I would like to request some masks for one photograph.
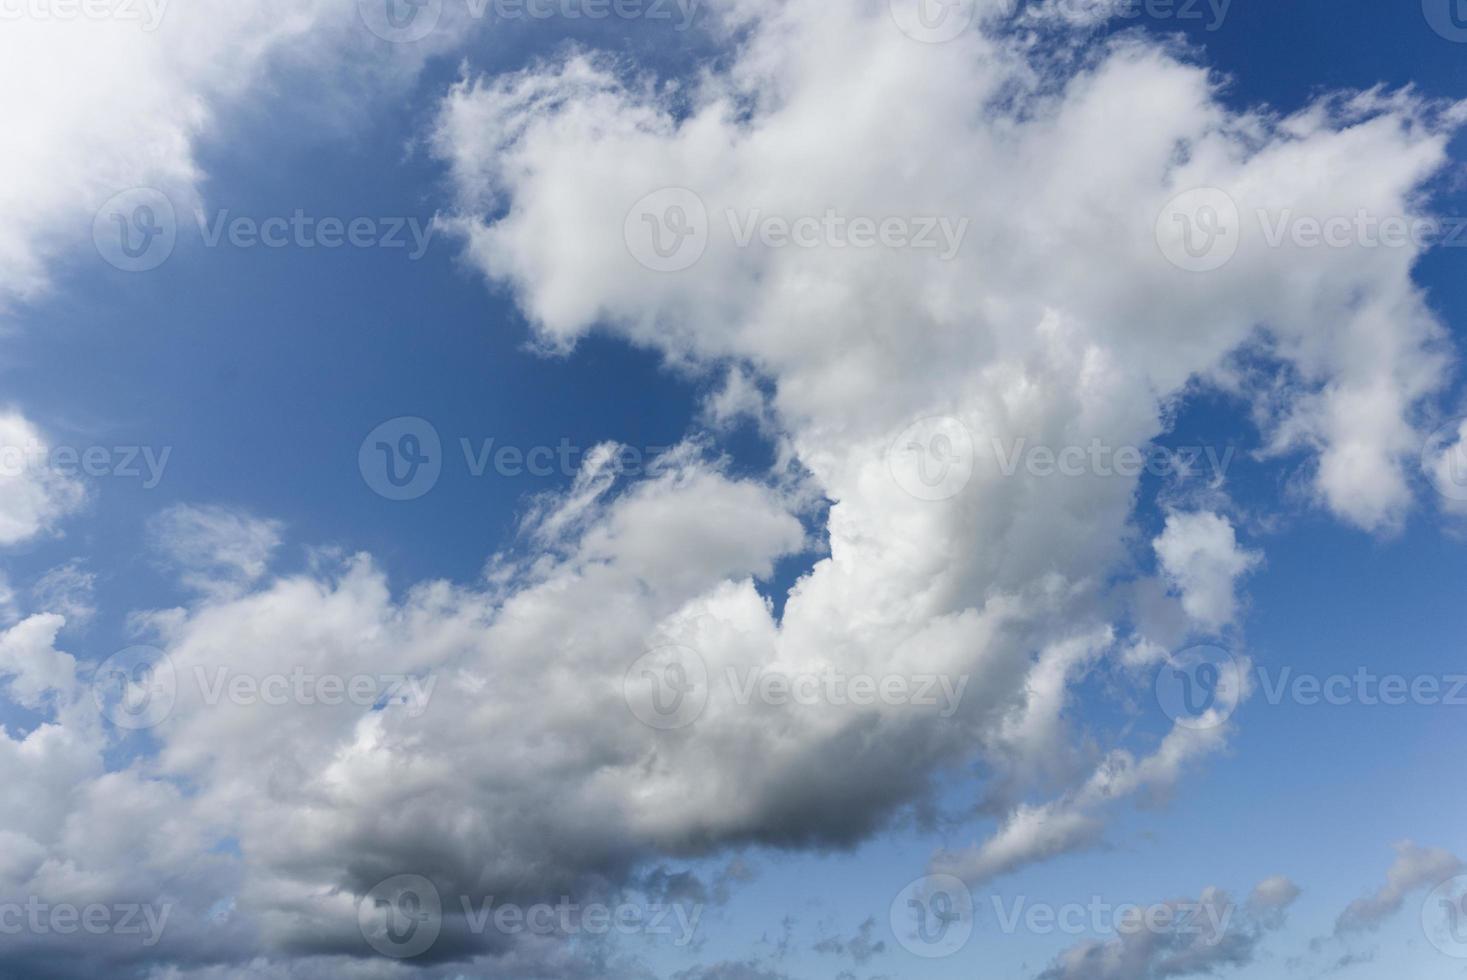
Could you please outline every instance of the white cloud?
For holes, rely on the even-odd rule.
[[[1281,909],[1291,904],[1302,891],[1289,877],[1280,875],[1271,877],[1259,883],[1254,889],[1250,897],[1250,904],[1261,909]]]
[[[1240,548],[1231,522],[1224,516],[1209,512],[1169,514],[1162,534],[1152,543],[1164,574],[1172,587],[1180,593],[1183,608],[1190,618],[1204,627],[1215,631],[1234,622],[1238,610],[1237,581],[1261,561],[1261,554]]]
[[[1179,190],[1214,185],[1248,206],[1410,214],[1422,184],[1443,165],[1452,121],[1413,94],[1327,98],[1286,118],[1225,108],[1207,71],[1137,39],[1085,54],[1065,76],[1024,40],[970,32],[945,46],[913,43],[878,5],[742,0],[723,9],[746,30],[737,51],[673,94],[605,59],[580,54],[497,79],[464,78],[444,99],[433,138],[455,181],[455,224],[484,275],[510,288],[547,347],[565,349],[596,328],[653,348],[695,371],[749,364],[772,394],[762,414],[788,455],[769,477],[736,477],[689,445],[674,450],[650,478],[625,486],[601,446],[566,495],[537,501],[524,526],[530,557],[498,557],[483,589],[428,580],[396,594],[370,556],[272,579],[278,525],[218,508],[174,508],[154,526],[163,553],[204,596],[184,609],[146,616],[179,681],[155,759],[106,774],[106,740],[54,639],[60,617],[24,622],[6,635],[12,698],[54,704],[54,722],[0,743],[0,766],[32,811],[18,814],[16,887],[75,892],[67,862],[116,886],[166,891],[181,858],[231,846],[187,881],[194,921],[222,901],[231,911],[221,938],[184,927],[158,955],[185,963],[364,952],[353,902],[382,878],[408,870],[431,876],[446,893],[523,901],[617,889],[646,860],[756,845],[791,848],[852,846],[928,795],[938,773],[979,762],[999,773],[985,804],[998,821],[992,837],[937,861],[976,883],[1100,841],[1115,805],[1171,790],[1189,767],[1228,744],[1229,726],[1173,727],[1148,751],[1074,738],[1076,688],[1119,650],[1148,650],[1149,637],[1117,637],[1113,582],[1129,574],[1138,480],[1109,473],[1003,472],[993,444],[1143,446],[1163,432],[1172,403],[1250,344],[1291,383],[1241,389],[1256,401],[1273,452],[1303,454],[1322,505],[1364,529],[1392,528],[1410,505],[1403,468],[1417,407],[1443,384],[1442,332],[1410,277],[1413,251],[1272,248],[1246,233],[1231,264],[1204,277],[1171,267],[1153,240],[1157,214]],[[20,119],[43,135],[10,165],[55,179],[9,186],[27,204],[1,244],[16,295],[34,294],[55,215],[86,209],[106,188],[145,179],[194,185],[193,138],[279,40],[301,36],[318,9],[230,6],[188,12],[166,46],[60,48],[63,67],[97,55],[95,80]],[[820,216],[833,207],[848,216],[966,219],[970,233],[952,262],[912,250],[738,247],[724,215]],[[729,670],[975,678],[951,718],[907,706],[739,703]],[[1156,551],[1195,620],[1220,626],[1235,616],[1237,578],[1253,563],[1224,518],[1203,513],[1170,521]],[[712,220],[706,253],[683,273],[653,273],[635,263],[622,236],[632,204],[663,185],[694,189]],[[625,673],[650,647],[691,649],[708,672],[707,705],[688,727],[662,733],[640,723],[623,701]],[[426,702],[247,704],[209,694],[222,676],[408,676],[433,686]],[[924,499],[893,476],[892,439],[926,417],[945,418],[943,466],[972,438],[971,479],[943,500]],[[780,559],[804,550],[811,499],[829,500],[828,551],[791,588],[779,618],[758,587]],[[439,955],[502,955],[509,975],[526,949],[450,922]],[[752,407],[750,392],[725,390],[713,417]],[[1203,963],[1208,952],[1167,948],[1165,963]],[[1277,883],[1258,902],[1287,904]]]
[[[1444,849],[1422,847],[1408,840],[1395,844],[1397,857],[1387,872],[1386,881],[1374,894],[1353,901],[1338,917],[1335,929],[1336,935],[1373,930],[1401,909],[1407,896],[1415,891],[1435,885],[1461,872],[1464,866],[1460,859]]]
[[[337,0],[257,0],[248,4],[209,0],[144,0],[85,5],[105,15],[47,15],[61,4],[19,4],[0,30],[0,112],[10,133],[0,171],[0,309],[41,296],[51,281],[53,260],[69,250],[92,250],[93,215],[115,194],[137,187],[154,187],[170,198],[180,225],[191,223],[203,176],[196,154],[200,141],[216,130],[221,114],[246,95],[260,96],[264,78],[308,77],[324,123],[355,110],[338,92],[410,75],[428,53],[450,46],[462,25],[449,25],[422,44],[386,44],[367,31],[354,4]],[[104,268],[95,253],[89,260]]]
[[[257,518],[221,506],[197,506],[178,504],[150,519],[148,530],[154,547],[163,555],[166,562],[177,569],[184,584],[199,591],[213,594],[233,592],[256,581],[264,575],[274,551],[279,545],[282,525],[276,521]]]
[[[1143,446],[1164,431],[1168,407],[1198,380],[1224,379],[1234,352],[1260,352],[1291,385],[1249,385],[1273,453],[1303,453],[1319,501],[1347,521],[1375,531],[1395,527],[1410,504],[1403,468],[1413,445],[1412,413],[1445,379],[1442,333],[1410,276],[1414,250],[1270,248],[1259,228],[1243,224],[1232,263],[1210,274],[1180,273],[1157,249],[1156,218],[1174,195],[1196,186],[1224,188],[1245,211],[1286,207],[1317,214],[1415,214],[1419,186],[1441,167],[1458,114],[1405,93],[1328,96],[1288,117],[1226,109],[1207,72],[1137,38],[1117,43],[1062,77],[1028,40],[970,32],[946,45],[918,45],[863,8],[813,3],[737,5],[749,36],[729,66],[671,94],[605,59],[582,53],[497,79],[464,78],[444,102],[435,142],[457,181],[460,231],[470,258],[492,282],[509,286],[546,345],[564,350],[593,329],[610,331],[687,363],[753,363],[771,388],[773,426],[828,500],[830,552],[793,591],[772,642],[782,658],[833,650],[850,665],[930,636],[953,636],[966,654],[932,652],[933,661],[981,674],[1004,719],[968,743],[988,760],[1023,757],[1025,743],[1054,745],[1064,688],[1083,678],[1097,653],[1027,663],[1027,650],[1047,650],[1106,625],[1096,611],[1108,572],[1123,568],[1137,481],[1104,473],[1004,475],[990,445]],[[1049,803],[1021,803],[1024,782],[1002,789],[1003,818],[995,838],[949,861],[976,881],[1095,841],[1116,795],[1165,791],[1191,761],[1226,744],[1226,725],[1205,732],[1173,730],[1153,757],[1117,750],[1086,770],[1075,758],[1053,767],[1063,790]],[[754,215],[819,218],[831,210],[849,216],[946,216],[973,229],[953,262],[911,250],[740,246],[734,227]],[[1176,516],[1156,546],[1194,620],[1216,629],[1236,616],[1236,580],[1256,562],[1221,516]],[[973,437],[973,476],[961,493],[937,503],[908,496],[892,480],[884,453],[895,433],[928,416],[945,416]],[[702,252],[680,272],[643,269],[626,239],[629,212],[658,188],[684,188],[681,214],[708,215]]]
[[[64,617],[68,626],[75,628],[86,628],[96,612],[93,600],[96,575],[85,568],[84,563],[78,560],[73,560],[48,570],[31,589],[37,607],[48,612],[58,613]]]
[[[59,519],[80,506],[86,498],[86,488],[76,479],[60,472],[51,465],[48,443],[38,429],[19,413],[9,410],[0,413],[0,546],[17,544],[52,530]]]
[[[177,949],[183,963],[209,947],[215,955],[239,957],[244,949],[238,930],[209,926],[205,912],[231,887],[227,859],[211,854],[210,828],[175,785],[147,776],[140,765],[107,772],[105,753],[113,746],[73,657],[55,647],[61,616],[43,614],[30,617],[0,634],[0,679],[9,700],[42,713],[46,720],[26,732],[0,731],[0,777],[10,789],[0,804],[4,858],[0,860],[0,901],[22,908],[34,903],[148,907],[167,945],[143,946],[139,934],[90,935],[80,944],[75,934],[27,929],[13,934],[5,955],[6,969],[28,975],[51,971],[62,958],[77,977],[155,961],[160,950]]]
[[[1170,918],[1153,911],[1154,920],[1165,927],[1125,929],[1112,941],[1085,941],[1062,952],[1052,965],[1039,975],[1039,980],[1153,980],[1157,978],[1211,975],[1225,968],[1251,964],[1263,939],[1283,925],[1283,912],[1300,893],[1296,885],[1280,876],[1259,883],[1250,902],[1238,908],[1226,892],[1214,887],[1205,888],[1197,899],[1175,899],[1162,904],[1172,910]]]

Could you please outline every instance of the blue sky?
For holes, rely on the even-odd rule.
[[[962,35],[937,45],[903,34],[904,0],[832,10],[801,0],[703,3],[690,31],[658,18],[463,19],[452,0],[433,35],[401,45],[372,36],[367,6],[322,2],[241,12],[165,10],[156,30],[17,7],[0,54],[29,72],[10,94],[16,151],[0,282],[0,442],[49,445],[44,462],[0,476],[0,717],[15,800],[0,806],[0,904],[168,905],[173,924],[156,944],[30,928],[0,960],[0,976],[364,976],[951,977],[1367,976],[1384,965],[1424,978],[1460,976],[1465,962],[1428,938],[1434,888],[1467,889],[1455,758],[1464,704],[1310,704],[1259,681],[1368,672],[1453,682],[1466,629],[1462,492],[1431,467],[1460,461],[1466,299],[1457,248],[1271,247],[1249,229],[1254,210],[1329,217],[1463,215],[1464,43],[1439,35],[1419,4],[1233,2],[1217,28],[1174,15],[1111,18],[1082,2],[984,12]],[[461,894],[529,905],[560,895],[644,904],[696,896],[697,939],[484,936],[448,915],[436,946],[406,958],[373,930],[372,899],[394,874],[429,882],[452,908]],[[292,671],[437,679],[427,705],[214,704],[182,689],[158,722],[131,731],[105,702],[108,658],[141,643],[186,684],[215,669],[254,679]],[[913,705],[737,705],[717,685],[725,669],[965,678],[964,706],[946,719]],[[966,221],[958,254],[728,241],[723,212],[818,216],[830,209],[915,223],[932,214]],[[1231,930],[1215,944],[1178,935],[1001,928],[993,904],[1192,903],[1221,888]],[[1223,476],[1001,473],[987,453],[1016,443],[1230,452]],[[209,221],[303,215],[401,229],[404,248],[207,245],[193,212]],[[114,269],[92,229],[107,200],[144,187],[176,209],[177,244],[156,269]],[[667,731],[639,724],[628,670],[645,651],[677,647],[714,677],[703,714]],[[704,213],[707,251],[676,272],[645,268],[628,216],[666,188],[689,189]],[[1199,187],[1234,203],[1237,256],[1208,272],[1182,270],[1156,216]],[[978,908],[971,940],[944,957],[890,924],[910,881],[958,882]],[[1156,680],[1205,642],[1254,680],[1205,722],[1169,716]],[[382,424],[394,446],[409,417],[436,433],[438,478],[415,500],[387,499],[363,441]],[[970,474],[931,500],[913,494],[903,430],[935,417],[957,446],[913,435],[932,463]],[[473,461],[488,442],[556,461],[543,476]],[[57,473],[57,447],[106,450],[105,473]],[[648,464],[614,479],[597,464],[609,442]],[[684,871],[698,883],[663,893],[648,881]],[[1420,452],[1432,430],[1449,433],[1444,456]]]

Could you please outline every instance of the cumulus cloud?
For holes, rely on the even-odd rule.
[[[1064,687],[1084,676],[1097,657],[1047,654],[1028,666],[1018,651],[1051,648],[1104,627],[1092,617],[1103,569],[1119,565],[1137,484],[1112,473],[1005,470],[995,449],[1020,444],[1142,446],[1164,430],[1165,404],[1197,380],[1221,376],[1238,350],[1260,351],[1296,384],[1258,394],[1272,452],[1305,454],[1320,502],[1347,520],[1373,530],[1392,526],[1410,503],[1403,471],[1415,408],[1444,378],[1441,331],[1410,280],[1410,256],[1272,247],[1248,233],[1231,263],[1211,275],[1180,274],[1157,252],[1156,221],[1170,197],[1195,186],[1223,187],[1245,206],[1353,212],[1363,204],[1405,214],[1422,182],[1441,167],[1455,115],[1414,97],[1380,92],[1324,99],[1286,118],[1224,109],[1207,72],[1136,40],[1116,44],[1061,75],[1023,39],[974,31],[942,47],[917,45],[863,8],[753,3],[730,8],[748,37],[730,66],[676,92],[585,51],[498,79],[465,77],[445,101],[435,137],[460,193],[456,226],[474,263],[493,281],[510,287],[546,345],[566,349],[591,330],[607,330],[685,362],[754,364],[763,376],[775,425],[830,506],[830,560],[819,562],[789,598],[776,643],[841,650],[855,663],[873,639],[963,633],[990,690],[1011,701],[978,740],[991,757],[1022,758],[1024,745],[1055,744]],[[1189,761],[1226,743],[1224,729],[1172,733],[1156,757],[1108,756],[1090,771],[1068,759],[1071,786],[1051,802],[1023,801],[1027,772],[1014,765],[998,834],[952,865],[977,880],[1097,841],[1114,792],[1164,791]],[[915,250],[781,247],[738,231],[770,215],[786,220],[838,216],[946,216],[980,230],[947,261]],[[1220,516],[1179,517],[1158,542],[1164,564],[1197,619],[1218,626],[1236,613],[1235,579],[1255,562]],[[972,439],[972,474],[962,492],[935,504],[892,484],[885,449],[914,420],[935,415]],[[680,188],[679,207],[707,220],[695,261],[675,271],[641,268],[627,227],[658,188]],[[832,116],[832,91],[864,111]]]
[[[0,633],[0,682],[9,701],[38,713],[44,720],[24,732],[0,731],[0,776],[11,789],[0,809],[5,858],[0,864],[0,901],[27,914],[35,907],[47,922],[53,908],[63,905],[104,917],[109,929],[84,934],[43,928],[13,932],[5,954],[6,971],[29,976],[81,975],[166,961],[186,964],[212,945],[212,956],[242,956],[247,947],[239,930],[211,921],[206,913],[233,888],[227,859],[210,851],[215,841],[208,825],[174,784],[148,776],[141,764],[109,770],[106,756],[117,747],[96,707],[78,660],[55,646],[63,617],[39,613]]]
[[[1168,514],[1163,532],[1152,543],[1166,579],[1180,595],[1183,608],[1191,619],[1212,631],[1233,623],[1237,613],[1237,580],[1260,562],[1262,556],[1239,547],[1232,523],[1225,517],[1215,513]]]

